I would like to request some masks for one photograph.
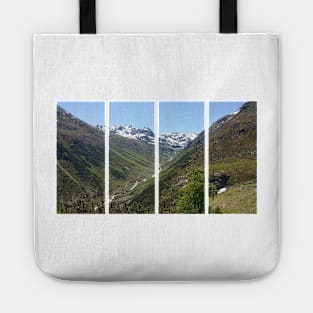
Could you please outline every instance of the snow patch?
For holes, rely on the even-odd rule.
[[[218,195],[223,193],[227,191],[227,188],[225,187],[222,188],[217,191],[217,193]]]

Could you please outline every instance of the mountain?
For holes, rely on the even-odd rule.
[[[210,213],[256,213],[256,187],[257,173],[256,168],[257,146],[257,102],[248,102],[242,105],[240,109],[232,114],[227,115],[221,118],[211,125],[209,132],[209,170],[210,192]]]
[[[58,106],[57,109],[57,213],[104,213],[104,203],[103,199],[104,189],[104,132],[82,121]]]
[[[237,111],[232,114],[227,115],[218,120],[213,124],[211,126],[209,130],[210,146],[210,162],[216,162],[241,158],[255,158],[256,154],[256,131],[257,127],[256,122],[256,102],[247,102]]]
[[[154,132],[150,128],[146,127],[142,128],[137,128],[133,126],[129,125],[122,126],[110,125],[110,132],[114,134],[119,135],[131,139],[136,139],[150,144],[154,144],[155,138]],[[159,139],[161,146],[175,150],[183,149],[193,140],[197,137],[198,133],[163,133],[165,134],[160,134]]]

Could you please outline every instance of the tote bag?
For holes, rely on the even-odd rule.
[[[59,278],[74,280],[232,280],[256,278],[270,272],[277,264],[279,244],[279,51],[277,34],[237,34],[236,0],[220,1],[220,34],[95,34],[95,1],[80,1],[80,35],[34,35],[33,43],[34,159],[35,251],[37,262],[42,271]]]

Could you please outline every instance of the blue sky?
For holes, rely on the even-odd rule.
[[[227,101],[223,102],[210,102],[209,109],[209,124],[210,126],[216,121],[220,118],[228,114],[230,114],[238,110],[245,102],[236,102]]]
[[[110,124],[113,125],[120,126],[131,125],[137,128],[149,127],[150,129],[154,130],[154,102],[110,102]]]
[[[159,130],[160,134],[164,133],[179,132],[191,133],[192,132],[201,132],[204,128],[204,102],[160,102],[159,107]]]
[[[201,132],[203,129],[203,119],[204,117],[203,102],[160,102],[159,114],[160,133],[173,132]],[[153,102],[111,102],[110,109],[110,123],[119,126],[128,125],[132,125],[139,128],[148,127],[154,130],[154,106]],[[91,125],[104,125],[104,102],[59,102],[57,104],[77,117]],[[227,114],[233,113],[241,107],[244,102],[224,101],[226,102],[210,102],[209,111],[209,125],[211,125],[217,120]]]
[[[102,125],[104,125],[104,102],[58,102],[58,105],[65,109],[65,110],[69,112],[76,117],[82,120],[91,125],[96,126],[97,124]]]

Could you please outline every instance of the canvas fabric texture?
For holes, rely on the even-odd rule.
[[[34,236],[36,260],[42,271],[57,278],[72,280],[94,280],[98,281],[127,280],[243,280],[256,278],[271,272],[278,262],[279,248],[279,40],[276,34],[141,34],[131,35],[108,34],[104,35],[34,35],[33,43],[34,186],[35,224]],[[257,200],[255,214],[105,214],[58,214],[57,209],[57,104],[61,101],[97,101],[107,103],[111,101],[151,101],[158,102],[201,101],[205,104],[216,101],[255,101],[257,105]]]

